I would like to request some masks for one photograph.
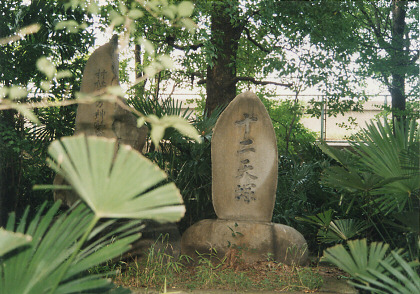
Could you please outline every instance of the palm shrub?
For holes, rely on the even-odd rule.
[[[367,126],[351,143],[352,151],[341,151],[335,150],[325,145],[320,146],[324,151],[342,165],[333,166],[325,170],[323,177],[323,183],[345,193],[347,199],[342,202],[347,204],[347,212],[353,211],[353,215],[358,215],[374,228],[375,232],[371,237],[392,244],[394,248],[401,247],[408,247],[411,256],[416,259],[418,255],[419,227],[419,196],[420,184],[419,161],[419,128],[415,120],[395,121],[393,127],[385,120]]]
[[[9,218],[6,228],[0,230],[0,293],[79,293],[85,291],[101,291],[101,293],[126,293],[124,289],[115,289],[108,280],[104,280],[102,275],[85,275],[88,269],[120,255],[129,249],[129,244],[139,237],[137,233],[141,227],[139,221],[131,221],[104,234],[99,234],[112,226],[117,218],[138,219],[153,219],[159,221],[175,221],[181,218],[185,210],[180,193],[174,184],[165,182],[166,174],[139,153],[124,145],[118,146],[117,140],[82,136],[66,137],[51,144],[49,150],[51,167],[61,174],[77,193],[86,205],[82,204],[53,220],[61,203],[56,203],[43,215],[44,208],[40,209],[33,220],[27,224],[28,209],[17,225],[13,213]]]
[[[352,279],[349,283],[359,288],[370,291],[370,293],[384,293],[394,294],[398,293],[405,294],[413,294],[420,293],[420,278],[417,271],[420,264],[418,260],[409,262],[405,261],[404,257],[404,252],[400,249],[389,252],[389,245],[381,242],[375,242],[368,244],[365,238],[361,240],[352,240],[347,243],[348,249],[341,244],[327,249],[324,254],[323,259],[334,264],[351,275]]]
[[[371,226],[376,233],[368,236],[373,240],[378,239],[385,242],[373,242],[369,245],[366,240],[351,240],[326,250],[324,254],[324,260],[331,262],[347,272],[353,277],[352,283],[357,287],[376,293],[420,293],[420,279],[418,274],[419,234],[419,195],[420,185],[419,162],[419,127],[415,120],[407,119],[389,124],[386,120],[371,124],[359,134],[351,144],[352,150],[344,151],[335,150],[325,145],[320,146],[324,151],[337,161],[341,165],[328,167],[323,176],[323,183],[336,189],[348,198],[343,200],[347,207],[347,212],[359,216],[359,221],[365,222],[367,226]],[[331,218],[323,218],[319,216],[311,219],[318,225],[323,221],[326,228],[332,231],[334,222]],[[388,254],[388,247],[395,249]],[[413,261],[407,263],[406,258]],[[406,250],[397,249],[399,246]]]

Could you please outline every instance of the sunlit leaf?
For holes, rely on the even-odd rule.
[[[146,121],[144,117],[139,117],[137,120],[137,127],[139,128],[143,126],[144,126],[144,125]]]
[[[197,26],[195,22],[188,18],[184,18],[180,20],[182,21],[181,22],[185,28],[187,28],[190,33],[194,33],[197,28]]]
[[[166,127],[164,125],[158,124],[152,124],[152,128],[150,134],[151,139],[153,143],[155,146],[159,146],[159,143],[162,138],[163,138]]]
[[[65,29],[67,33],[77,33],[79,29],[79,25],[77,21],[73,20],[64,20],[66,21],[61,21],[56,24],[55,29],[56,30],[61,30]]]
[[[27,90],[19,86],[14,85],[9,88],[9,98],[13,100],[16,100],[27,96],[28,93]]]
[[[58,81],[60,79],[72,77],[72,73],[68,70],[61,70],[63,71],[58,71],[56,77]]]
[[[155,50],[154,46],[152,42],[142,37],[141,37],[137,39],[138,44],[139,44],[143,46],[145,51],[150,54],[153,55]]]
[[[133,19],[136,19],[140,18],[144,16],[144,14],[141,10],[137,9],[131,9],[128,14],[128,18],[129,17]]]
[[[171,19],[174,19],[177,12],[177,7],[174,5],[172,4],[162,9],[161,13]]]
[[[174,64],[174,63],[171,57],[167,55],[162,55],[158,57],[158,59],[165,69],[169,69],[173,68]]]
[[[190,17],[194,10],[194,5],[192,2],[188,1],[182,1],[178,6],[178,15],[181,17]]]
[[[13,108],[14,108],[20,113],[24,116],[31,121],[36,124],[41,124],[38,118],[33,112],[32,110],[23,105],[19,104],[13,104]]]
[[[1,256],[15,249],[31,242],[32,238],[31,236],[26,235],[19,233],[8,231],[2,228],[0,228],[0,256]]]
[[[52,79],[54,76],[56,72],[56,68],[53,63],[49,61],[46,57],[42,57],[37,60],[36,65],[39,71],[40,71],[46,75],[48,79]]]
[[[41,89],[45,91],[46,92],[48,92],[50,90],[51,86],[52,85],[50,81],[42,81],[40,85]]]
[[[125,94],[123,90],[120,86],[113,86],[111,87],[107,87],[107,92],[110,94],[121,97],[124,97]]]
[[[164,116],[161,120],[164,125],[170,127],[172,127],[178,130],[181,134],[197,141],[197,142],[201,142],[201,138],[198,132],[193,125],[186,120],[181,117],[172,115],[170,116]]]

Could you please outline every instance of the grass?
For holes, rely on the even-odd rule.
[[[181,256],[176,258],[166,253],[167,248],[160,246],[152,246],[145,257],[141,260],[135,258],[130,262],[123,262],[117,263],[117,274],[114,278],[114,282],[125,287],[154,289],[164,292],[166,288],[189,289],[219,289],[237,291],[263,290],[282,291],[313,291],[320,288],[323,283],[323,279],[317,267],[306,267],[290,266],[276,262],[267,257],[267,261],[247,264],[241,260],[240,256],[218,259],[215,252],[200,256],[195,262],[188,256]],[[166,246],[169,246],[164,237],[160,240],[156,241],[155,245],[159,242],[166,242]],[[112,269],[116,268],[115,263],[106,265]]]

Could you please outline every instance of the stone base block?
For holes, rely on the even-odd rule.
[[[291,227],[280,224],[250,221],[215,220],[207,219],[199,222],[187,229],[184,233],[181,240],[181,254],[188,255],[195,259],[200,254],[209,254],[214,248],[219,258],[223,258],[228,252],[230,248],[239,250],[241,259],[248,263],[252,263],[258,261],[263,261],[271,258],[279,262],[289,264],[302,265],[307,262],[308,253],[306,240],[298,231]]]

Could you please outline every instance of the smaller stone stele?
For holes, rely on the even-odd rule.
[[[137,128],[137,118],[130,112],[114,102],[100,100],[90,104],[79,104],[76,112],[75,135],[83,133],[83,134],[110,138],[116,138],[119,144],[124,144],[129,145],[135,150],[141,152],[146,141],[147,127]],[[88,60],[84,69],[80,92],[84,94],[98,95],[105,94],[106,87],[119,86],[118,36],[114,35],[109,42],[95,50]],[[70,206],[79,199],[78,195],[73,191],[67,190],[55,190],[54,195],[54,201],[61,199],[64,205]],[[54,181],[54,185],[65,185],[67,184],[61,175],[56,175]],[[123,103],[125,101],[120,97],[113,97]]]
[[[239,253],[242,260],[249,263],[266,260],[270,257],[279,262],[298,265],[306,263],[308,255],[307,244],[303,236],[295,229],[286,225],[271,223],[277,185],[277,174],[278,170],[276,137],[270,118],[263,104],[255,94],[249,91],[239,95],[231,102],[218,119],[212,136],[212,200],[218,219],[200,221],[186,230],[181,239],[181,253],[196,258],[198,254],[207,254],[213,251],[221,258],[228,255],[233,250]]]

